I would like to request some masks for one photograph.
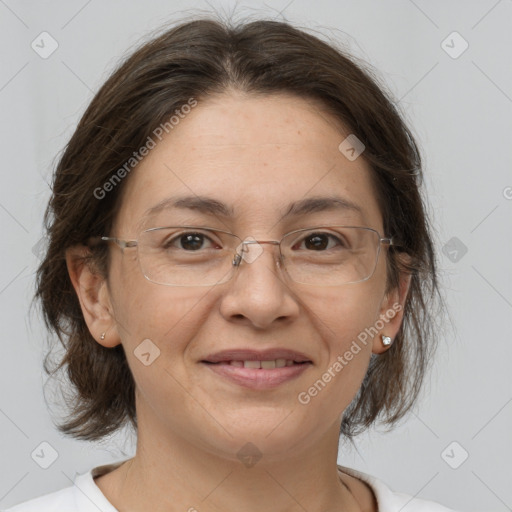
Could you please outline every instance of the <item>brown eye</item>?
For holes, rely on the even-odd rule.
[[[171,238],[163,242],[163,249],[182,249],[188,252],[192,252],[207,248],[212,248],[214,243],[207,235],[197,232],[187,232]],[[212,244],[212,246],[204,246],[208,243]]]
[[[201,249],[205,239],[204,235],[193,233],[195,234],[189,234],[183,235],[179,237],[181,247],[187,250],[196,250]]]
[[[332,249],[334,246],[339,245],[343,247],[345,244],[337,237],[331,234],[323,233],[314,233],[306,236],[302,241],[302,242],[307,250],[318,251],[322,251],[328,249]],[[299,243],[299,249],[301,244]],[[332,241],[330,244],[330,240]]]

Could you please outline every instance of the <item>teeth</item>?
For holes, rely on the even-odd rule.
[[[230,365],[238,367],[253,368],[260,369],[258,368],[267,369],[281,368],[287,366],[294,366],[294,360],[279,359],[275,359],[277,360],[261,361],[248,360],[246,361],[230,361]]]

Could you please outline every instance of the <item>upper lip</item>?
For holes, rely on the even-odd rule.
[[[311,362],[310,358],[303,353],[293,350],[282,348],[273,348],[270,349],[259,351],[252,349],[230,349],[210,354],[202,361],[217,363],[215,362],[232,361],[245,361],[249,360],[268,361],[278,359],[283,359],[292,360],[296,362]]]

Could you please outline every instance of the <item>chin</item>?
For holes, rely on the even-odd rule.
[[[246,465],[250,464],[251,460],[260,460],[264,458],[266,462],[278,461],[283,459],[288,454],[296,455],[298,447],[304,447],[306,443],[304,429],[298,427],[301,423],[293,420],[291,414],[288,422],[282,415],[274,414],[263,419],[257,415],[249,415],[243,420],[239,417],[237,422],[229,424],[225,431],[219,427],[216,431],[221,437],[214,439],[212,435],[212,430],[208,431],[208,436],[205,440],[209,445],[209,450],[220,456],[231,460],[235,462],[239,461]]]

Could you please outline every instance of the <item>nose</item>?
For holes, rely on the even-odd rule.
[[[234,258],[238,263],[238,267],[234,269],[234,275],[228,282],[224,284],[225,290],[222,295],[220,311],[226,320],[249,324],[258,329],[265,329],[278,319],[280,322],[291,321],[299,316],[299,304],[281,267],[278,247],[276,242],[252,242],[243,245],[243,257]]]

